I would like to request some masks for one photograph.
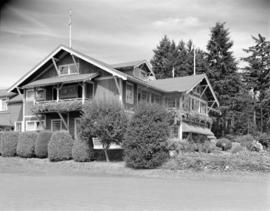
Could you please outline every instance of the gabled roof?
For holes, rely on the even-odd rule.
[[[98,67],[108,72],[114,76],[116,76],[123,79],[123,80],[127,80],[127,74],[124,73],[115,69],[109,65],[101,61],[97,60],[93,58],[83,54],[79,52],[64,45],[60,45],[54,50],[43,60],[31,70],[27,73],[14,84],[8,89],[8,92],[10,92],[17,88],[15,87],[20,87],[21,84],[28,78],[33,74],[53,57],[62,50],[63,50],[69,53]]]
[[[3,90],[0,90],[0,97],[8,97],[13,96],[16,94],[14,93],[9,92],[5,89],[1,89]]]
[[[141,65],[145,64],[149,70],[153,75],[155,75],[150,64],[147,60],[136,60],[138,61],[133,61],[121,63],[113,64],[111,66],[116,69],[122,69],[130,67],[135,68],[140,66]]]
[[[219,103],[217,98],[206,75],[205,74],[201,74],[197,75],[191,75],[189,76],[172,78],[155,80],[147,82],[154,87],[157,87],[167,92],[185,92],[189,93],[190,92],[200,83],[205,79],[209,87],[214,98],[218,105],[219,107]]]
[[[23,88],[29,88],[40,87],[57,84],[58,83],[72,83],[86,81],[90,80],[98,76],[98,74],[96,73],[92,73],[90,74],[78,74],[62,76],[48,78],[37,80],[27,84],[28,85],[23,86]]]

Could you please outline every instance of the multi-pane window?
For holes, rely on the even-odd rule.
[[[133,84],[127,83],[126,86],[126,103],[133,104],[134,104],[134,88]]]
[[[36,100],[39,101],[45,101],[46,99],[46,91],[47,90],[43,89],[40,88],[36,90]]]
[[[61,119],[54,119],[52,120],[51,121],[51,130],[53,131],[66,130],[67,128],[66,129]]]
[[[35,93],[33,89],[29,90],[26,90],[26,101],[34,101],[35,99]]]
[[[7,111],[8,110],[7,103],[7,99],[5,98],[1,99],[0,100],[0,111]]]
[[[152,94],[151,98],[151,102],[154,103],[161,104],[161,96],[154,94]]]
[[[63,86],[61,90],[60,88],[59,95],[60,99],[67,99],[74,98],[78,98],[78,85],[66,85],[68,86]]]
[[[200,107],[200,113],[207,114],[207,104],[203,102],[201,102]]]
[[[176,99],[178,98],[170,97],[168,98],[166,98],[167,106],[169,108],[178,108],[179,104],[179,100]]]
[[[20,121],[16,122],[15,123],[15,131],[21,132],[22,130],[22,122],[18,122]]]
[[[43,125],[45,125],[45,121],[44,120],[40,121],[36,120],[29,120],[31,121],[26,121],[26,131],[30,131],[43,130]]]
[[[79,67],[79,63],[75,63],[77,64],[71,63],[73,64],[69,64],[61,65],[59,67],[59,74],[62,75],[78,74],[79,72],[78,73],[79,68],[77,67]]]

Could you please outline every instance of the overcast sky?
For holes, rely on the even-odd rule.
[[[233,52],[237,59],[246,54],[241,50],[253,44],[251,36],[260,33],[269,39],[270,35],[269,16],[270,11],[269,0],[167,0],[61,0],[14,0],[9,2],[1,8],[0,31],[0,87],[9,87],[24,74],[32,68],[60,44],[68,44],[68,9],[72,9],[73,42],[72,47],[90,56],[108,63],[115,63],[141,59],[146,59],[150,60],[153,55],[152,50],[156,47],[162,36],[166,34],[177,42],[182,39],[186,41],[191,38],[199,48],[205,49],[210,33],[210,29],[217,22],[225,22],[231,33],[231,38],[234,42]]]

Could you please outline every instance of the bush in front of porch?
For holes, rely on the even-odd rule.
[[[168,159],[169,155],[168,145],[167,140],[169,136],[171,120],[166,109],[156,104],[139,104],[129,124],[123,145],[124,151],[124,159],[128,167],[137,168],[155,168],[159,166]]]
[[[2,133],[2,139],[1,137],[2,143],[2,153],[1,153],[3,157],[11,157],[16,155],[16,152],[19,135],[19,132],[7,131]]]
[[[43,130],[45,131],[40,131],[38,135],[37,140],[35,144],[35,155],[39,158],[44,158],[48,157],[48,144],[52,135],[52,133],[53,132],[49,131]]]
[[[50,161],[59,161],[72,159],[72,152],[73,140],[71,136],[68,131],[57,131],[52,134],[52,135],[48,145],[48,157]]]
[[[35,145],[38,135],[38,133],[36,132],[23,132],[19,134],[19,137],[16,151],[18,156],[21,157],[25,158],[29,158],[34,157],[35,153]]]
[[[80,139],[76,139],[74,142],[72,149],[72,156],[74,161],[81,162],[86,162],[90,161],[94,159],[94,154],[93,147],[89,142],[89,141],[82,140]]]

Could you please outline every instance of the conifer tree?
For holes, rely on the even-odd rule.
[[[211,30],[211,36],[209,41],[207,45],[208,56],[207,57],[209,69],[207,70],[207,74],[210,80],[212,86],[220,102],[221,116],[217,117],[217,122],[214,123],[216,131],[213,132],[219,136],[224,136],[225,134],[230,132],[231,123],[235,122],[234,121],[234,113],[232,105],[234,101],[239,98],[239,93],[241,86],[241,82],[239,73],[237,71],[237,64],[231,50],[233,43],[230,39],[229,34],[229,30],[225,28],[225,23],[217,23]]]

